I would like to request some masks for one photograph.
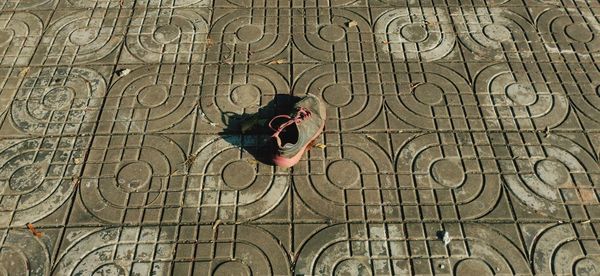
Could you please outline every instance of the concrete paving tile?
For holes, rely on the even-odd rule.
[[[55,9],[57,4],[58,4],[59,0],[40,0],[42,1],[34,0],[7,0],[0,4],[0,10],[3,11],[26,10],[28,11],[39,10],[51,10]]]
[[[73,137],[49,138],[23,139],[3,139],[1,144],[0,161],[1,165],[0,180],[3,185],[3,189],[0,195],[1,212],[0,227],[19,226],[42,219],[56,211],[61,212],[63,222],[58,221],[59,225],[64,223],[64,215],[71,203],[70,198],[77,188],[80,173],[83,166],[83,159],[89,145],[90,137]],[[60,208],[66,204],[68,208]]]
[[[0,27],[2,30],[0,33],[0,66],[6,67],[11,66],[24,66],[28,65],[30,60],[33,55],[39,41],[52,13],[51,11],[34,11],[30,12],[3,12],[0,16]]]
[[[115,76],[105,98],[96,133],[101,134],[143,133],[150,132],[166,131],[179,128],[191,134],[193,123],[190,119],[198,118],[195,114],[197,110],[201,83],[204,66],[193,64],[172,65],[166,64],[162,65],[158,64],[141,66],[137,65],[124,65],[119,64],[118,68],[132,70],[128,75],[120,77]]]
[[[207,48],[213,46],[213,42],[208,39],[210,18],[211,14],[207,8],[151,9],[134,9],[131,20],[128,24],[124,50],[119,59],[119,64],[134,63],[195,63],[204,62]]]
[[[0,127],[0,137],[59,135],[92,135],[107,91],[107,84],[111,76],[111,68],[106,66],[97,66],[93,69],[88,67],[54,67],[29,67],[13,70],[9,78],[17,74],[18,87],[14,87],[11,82],[6,82],[2,93],[8,95],[14,95],[10,105],[5,107],[7,115]]]
[[[126,9],[98,9],[80,10],[62,9],[54,12],[53,16],[42,37],[31,61],[31,65],[61,65],[84,64],[111,64],[115,62],[119,51],[122,45],[131,11]]]
[[[579,0],[438,0],[416,1],[374,0],[9,0],[0,3],[0,275],[409,275],[491,275],[597,275],[600,271],[600,190],[600,82],[600,45],[598,41],[600,2]],[[287,113],[295,101],[309,93],[321,97],[327,112],[324,132],[291,170],[270,166],[273,142],[267,123],[273,116]]]

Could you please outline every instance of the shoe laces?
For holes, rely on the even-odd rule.
[[[278,135],[285,130],[285,128],[293,124],[300,124],[304,120],[312,115],[311,111],[303,107],[299,107],[295,116],[293,117],[286,115],[279,115],[272,118],[268,125],[275,133],[271,137],[277,138],[277,143],[281,148],[281,141]],[[282,124],[276,129],[271,125],[277,118],[284,118],[289,120]]]

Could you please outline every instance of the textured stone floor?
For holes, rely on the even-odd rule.
[[[187,275],[298,275],[509,274],[600,274],[600,163],[600,2],[579,0],[129,0],[0,0],[0,275]],[[240,129],[262,105],[270,115],[309,91],[325,100],[329,117],[318,143],[293,170],[278,169],[261,162],[261,148],[267,136],[259,127],[242,134]]]

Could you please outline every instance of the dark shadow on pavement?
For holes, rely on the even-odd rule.
[[[259,162],[269,165],[273,165],[271,159],[276,147],[270,136],[273,132],[268,126],[269,121],[276,115],[285,114],[289,114],[294,105],[301,98],[290,95],[282,94],[274,96],[275,98],[262,107],[255,113],[236,114],[231,112],[223,113],[224,121],[227,122],[227,127],[219,134],[224,140],[233,145],[241,148],[253,156]]]

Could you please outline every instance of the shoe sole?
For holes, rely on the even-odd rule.
[[[308,146],[313,142],[320,136],[324,129],[325,123],[325,119],[319,130],[299,152],[294,156],[290,158],[280,157],[282,156],[276,156],[273,158],[273,162],[276,166],[284,168],[289,168],[295,165],[299,162],[301,158],[304,154]]]

